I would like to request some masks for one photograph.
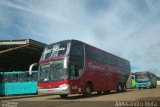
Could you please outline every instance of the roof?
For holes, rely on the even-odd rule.
[[[46,44],[30,39],[23,39],[19,40],[0,40],[0,71],[12,71],[14,70],[19,71],[24,70],[28,70],[30,65],[33,63],[38,62],[38,61],[40,58],[41,54],[43,50],[46,45]]]

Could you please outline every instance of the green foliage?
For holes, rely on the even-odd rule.
[[[158,78],[156,79],[160,81],[160,77],[156,77]]]

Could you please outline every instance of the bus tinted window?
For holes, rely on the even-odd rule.
[[[86,52],[86,58],[89,59],[98,61],[103,63],[112,64],[113,65],[118,64],[118,61],[116,57],[112,55],[105,53],[104,52],[97,49],[95,49],[87,45],[86,46],[85,50]]]
[[[30,81],[37,81],[38,79],[38,72],[33,72],[30,78]]]
[[[84,59],[82,57],[76,56],[71,56],[70,59],[69,66],[69,70],[70,74],[69,72],[70,78],[71,79],[76,78],[82,75],[83,71],[84,63]]]
[[[64,43],[66,42],[62,43],[54,44],[49,45],[45,48],[43,53],[41,57],[41,59],[45,59],[52,58],[60,56],[64,56],[64,55],[68,54],[68,51],[70,47],[70,43]]]
[[[0,83],[4,82],[3,81],[3,76],[4,75],[0,74]]]
[[[71,48],[70,55],[79,56],[83,57],[84,55],[84,50],[83,52],[84,48],[83,50],[83,44],[78,42],[73,42]]]
[[[79,42],[75,41],[77,42],[72,42],[70,54],[69,65],[69,75],[70,79],[73,79],[78,77],[83,73],[84,59],[84,52],[83,43]]]
[[[16,74],[4,74],[4,82],[17,82],[18,80],[18,75]]]
[[[117,67],[120,68],[121,71],[128,72],[126,71],[130,70],[130,63],[127,61],[116,56],[109,54],[111,53],[106,53],[100,50],[99,50],[87,45],[85,45],[86,60],[87,59],[94,60],[99,62],[112,65]]]
[[[24,82],[29,81],[29,77],[28,73],[20,73],[19,76],[19,82]]]

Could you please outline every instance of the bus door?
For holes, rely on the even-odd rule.
[[[71,47],[69,61],[69,70],[68,68],[69,72],[69,77],[72,83],[71,86],[71,92],[77,93],[77,92],[81,93],[81,89],[83,84],[81,84],[84,80],[80,78],[83,72],[84,62],[84,51],[83,44],[78,42],[73,42]]]
[[[81,75],[83,70],[81,65],[84,63],[79,63],[83,61],[82,59],[75,60],[77,59],[77,57],[73,58],[73,56],[70,60],[69,65],[69,77],[71,81],[71,92],[74,93],[80,93],[81,91],[81,80],[79,79]]]

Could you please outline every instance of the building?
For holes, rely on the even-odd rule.
[[[28,71],[31,64],[39,61],[41,54],[43,50],[46,45],[46,44],[30,39],[23,39],[19,40],[0,40],[0,72],[15,71]]]

